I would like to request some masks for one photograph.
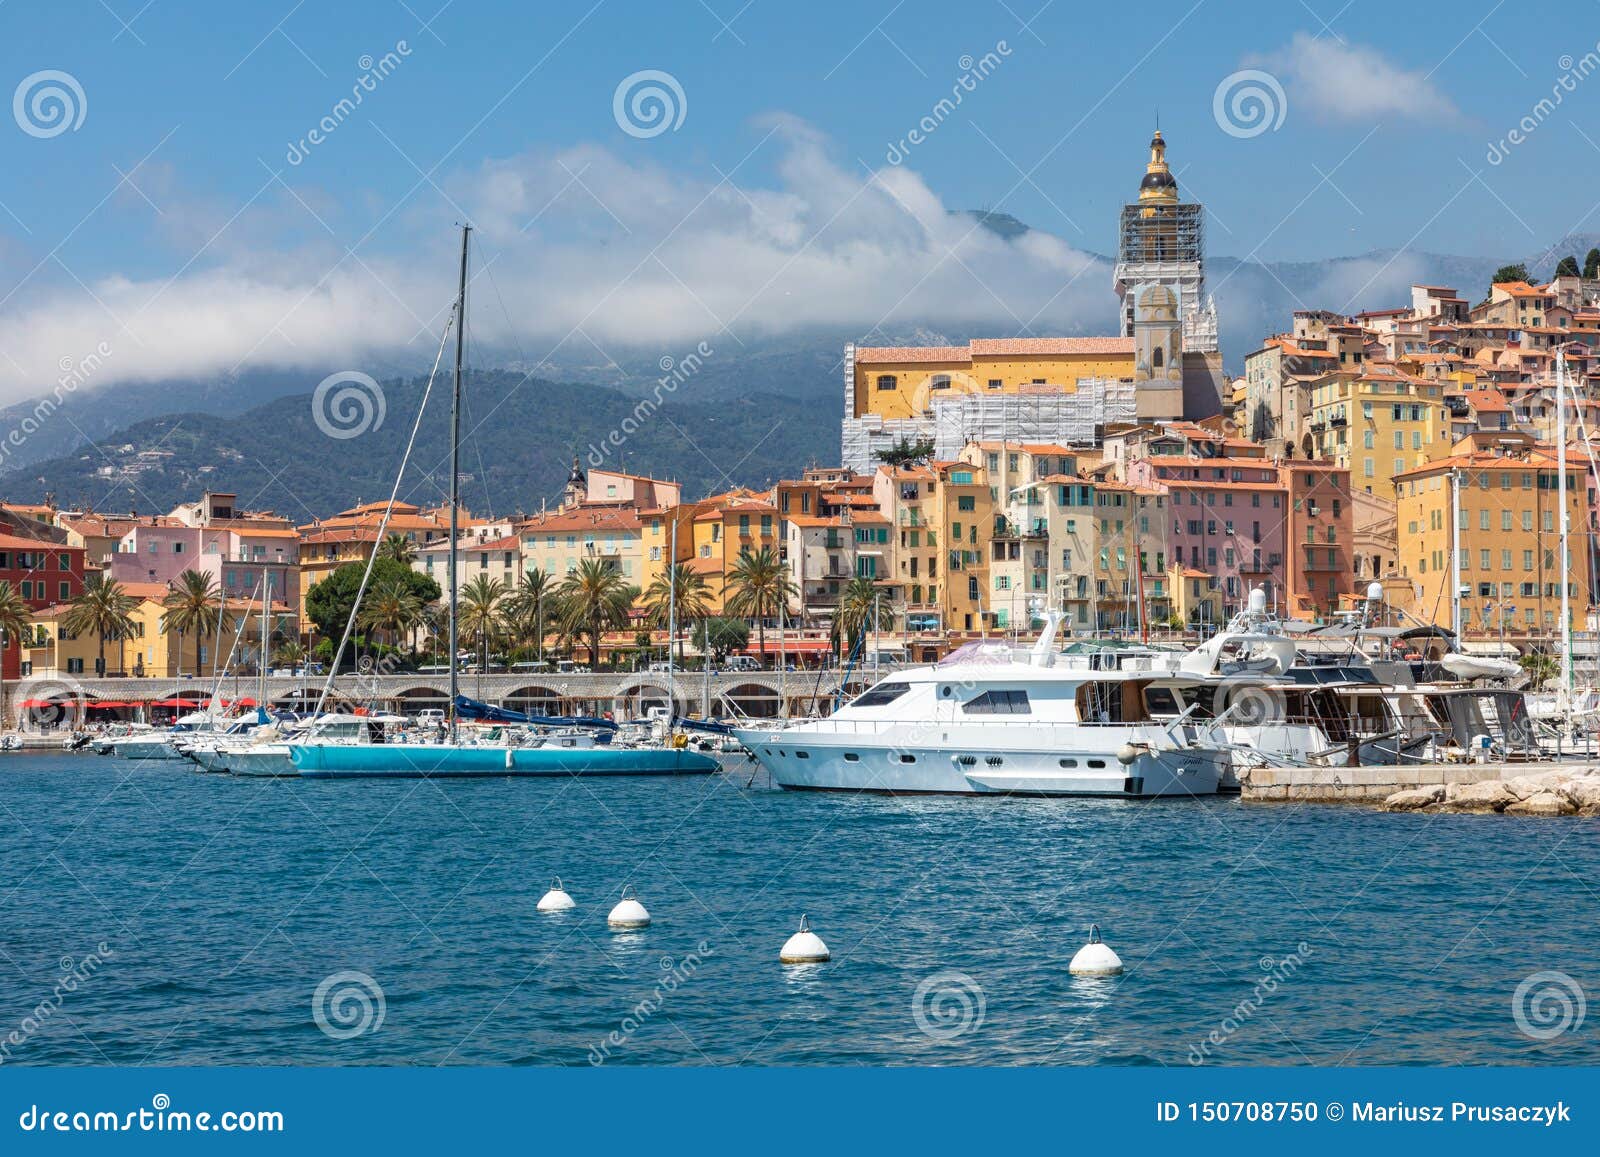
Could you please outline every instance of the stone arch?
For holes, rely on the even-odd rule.
[[[780,700],[777,690],[766,681],[756,682],[752,681],[742,683],[724,691],[716,697],[718,704],[727,704],[733,715],[757,718],[772,718],[780,714]]]
[[[672,708],[682,711],[688,698],[682,685],[675,686],[677,705],[672,704],[673,697],[665,682],[651,679],[631,681],[621,688],[613,697],[612,711],[617,719],[627,719],[645,717],[652,708]]]

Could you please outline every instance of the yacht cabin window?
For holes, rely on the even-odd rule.
[[[970,714],[1001,715],[999,714],[1022,715],[1031,714],[1031,709],[1027,692],[1020,690],[992,690],[984,692],[963,704],[963,713]]]
[[[907,693],[909,684],[901,682],[885,682],[871,688],[856,699],[851,705],[857,707],[877,707],[887,705]]]

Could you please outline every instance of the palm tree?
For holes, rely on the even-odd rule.
[[[378,547],[377,553],[380,560],[390,560],[409,566],[413,563],[416,554],[414,543],[403,535],[396,533],[388,533]]]
[[[9,581],[0,580],[0,644],[21,646],[24,636],[30,633],[30,622],[31,610]],[[3,664],[0,664],[0,705],[4,705]],[[0,727],[4,722],[4,715],[0,712]],[[21,719],[19,710],[17,722],[20,726]]]
[[[482,646],[484,668],[487,668],[489,643],[499,632],[501,624],[501,604],[506,594],[505,584],[486,575],[479,575],[461,589],[458,611],[458,626],[469,641]]]
[[[562,602],[562,627],[573,637],[588,634],[592,669],[598,669],[602,634],[606,628],[626,628],[631,608],[639,590],[625,581],[617,569],[598,559],[584,559],[566,577],[558,589]]]
[[[218,623],[221,594],[211,575],[186,569],[178,578],[178,585],[169,591],[163,601],[162,629],[169,633],[176,632],[178,636],[178,677],[182,676],[184,637],[191,632],[200,640],[213,633],[219,633],[217,651],[221,651]],[[214,657],[214,669],[220,662],[220,654]],[[201,675],[198,658],[196,675]]]
[[[278,665],[292,670],[299,667],[304,661],[306,656],[305,648],[298,641],[288,641],[281,645],[273,655],[273,661]]]
[[[765,667],[764,623],[767,618],[776,615],[796,591],[796,587],[788,572],[787,565],[780,561],[771,547],[763,546],[757,552],[742,551],[727,579],[727,587],[730,593],[726,606],[730,614],[754,620],[757,626],[761,662]]]
[[[105,643],[111,639],[121,640],[132,635],[134,628],[131,612],[137,605],[137,600],[124,592],[118,581],[102,577],[88,585],[72,603],[61,621],[61,627],[74,636],[92,632],[99,638],[97,673],[105,672]]]
[[[394,647],[398,648],[403,632],[409,629],[420,619],[423,610],[421,602],[402,581],[390,581],[377,586],[365,599],[360,617],[361,625],[375,631],[389,632]]]
[[[509,592],[505,600],[504,615],[507,625],[519,640],[534,639],[541,659],[543,655],[544,624],[547,610],[554,611],[556,598],[554,581],[548,572],[536,567],[525,572],[517,586]]]
[[[834,614],[833,631],[834,638],[847,651],[853,651],[857,642],[866,631],[877,626],[893,627],[894,615],[892,608],[881,606],[882,594],[870,578],[860,577],[851,580],[841,591]]]
[[[709,616],[713,610],[710,586],[704,576],[693,571],[683,564],[673,564],[653,581],[645,593],[645,602],[653,623],[668,626],[674,601],[679,625],[691,625]],[[677,640],[679,666],[683,661],[683,638]]]

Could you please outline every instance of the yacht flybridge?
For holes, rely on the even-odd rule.
[[[1054,649],[1059,615],[1053,612],[1033,649],[1019,653],[1005,642],[971,642],[935,664],[892,675],[831,715],[777,730],[739,729],[734,733],[783,788],[856,791],[1133,797],[1213,795],[1230,761],[1225,737],[1212,721],[1193,723],[1191,711],[1173,711],[1181,690],[1209,686],[1218,690],[1228,677],[1217,672],[1217,654],[1141,651],[1108,665],[1100,654],[1066,655]],[[1286,656],[1275,641],[1236,640],[1255,669],[1265,670],[1267,655]]]

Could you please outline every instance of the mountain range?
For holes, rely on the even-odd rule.
[[[718,334],[716,353],[668,392],[660,408],[641,421],[628,419],[663,377],[657,350],[611,351],[614,360],[553,359],[530,368],[505,355],[471,377],[463,429],[463,495],[475,513],[534,510],[557,497],[576,454],[587,463],[680,480],[691,497],[737,485],[759,486],[814,464],[836,462],[844,393],[841,351],[846,344],[957,344],[996,332],[991,324],[902,325],[866,333],[817,328],[757,337]],[[381,426],[348,440],[329,439],[313,421],[312,389],[333,367],[263,371],[213,379],[120,384],[79,390],[0,460],[0,494],[14,501],[38,501],[48,494],[65,506],[162,511],[208,487],[238,493],[243,504],[306,521],[388,493],[423,387],[422,378],[402,374],[383,384],[386,418]],[[1573,235],[1523,257],[1471,257],[1387,250],[1320,261],[1266,263],[1221,255],[1207,260],[1208,288],[1217,301],[1225,366],[1234,376],[1264,335],[1286,329],[1294,309],[1313,308],[1350,312],[1408,304],[1411,283],[1452,285],[1471,301],[1483,297],[1493,271],[1510,260],[1524,260],[1535,277],[1547,277],[1563,254],[1582,258],[1600,235]],[[445,388],[437,385],[402,494],[431,504],[445,493]],[[1091,255],[1096,266],[1081,276],[1105,281],[1105,309],[1074,327],[1080,333],[1112,333],[1116,324],[1110,257]],[[1004,238],[1019,237],[1030,227],[1005,214],[974,211],[975,220]],[[0,409],[0,431],[16,429],[35,409],[32,399]],[[623,437],[620,448],[607,442],[613,430]]]

